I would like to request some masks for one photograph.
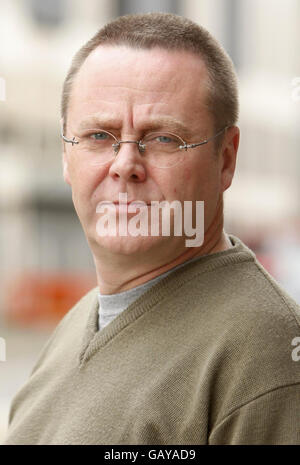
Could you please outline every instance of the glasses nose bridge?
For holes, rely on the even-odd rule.
[[[145,151],[146,147],[144,144],[142,144],[141,140],[137,141],[129,140],[123,140],[125,141],[119,140],[115,140],[117,141],[113,144],[112,145],[115,153],[118,154],[119,151],[121,147],[121,144],[129,143],[132,144],[137,144],[140,153],[141,153]]]

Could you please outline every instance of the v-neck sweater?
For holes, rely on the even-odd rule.
[[[190,263],[199,259],[199,255],[180,264],[158,276],[140,285],[128,290],[114,294],[104,294],[98,293],[98,301],[99,307],[98,311],[99,315],[98,322],[98,330],[102,330],[106,326],[123,311],[134,301],[148,290],[152,286],[164,278],[178,269]]]
[[[294,339],[300,335],[300,308],[258,262],[253,252],[236,237],[231,235],[232,249],[204,256],[166,276],[131,304],[101,331],[98,331],[98,288],[92,289],[64,316],[43,348],[26,383],[15,395],[10,408],[8,433],[4,444],[236,444],[300,444],[300,364],[292,355]]]

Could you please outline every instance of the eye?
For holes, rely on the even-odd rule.
[[[104,132],[99,132],[97,133],[91,134],[90,137],[95,140],[107,140],[111,138],[112,137],[108,134]]]
[[[174,139],[168,136],[164,135],[161,135],[157,136],[155,140],[158,142],[163,143],[165,144],[174,142]]]

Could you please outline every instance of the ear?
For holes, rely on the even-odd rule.
[[[232,126],[227,129],[221,148],[221,152],[219,155],[221,158],[222,165],[221,176],[221,187],[223,192],[229,188],[232,182],[235,170],[236,164],[237,153],[239,144],[240,134],[239,128],[236,126]]]

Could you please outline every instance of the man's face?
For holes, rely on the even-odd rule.
[[[69,104],[66,136],[79,138],[90,129],[106,129],[122,140],[140,140],[145,133],[152,131],[165,131],[176,133],[188,142],[197,142],[214,134],[213,121],[210,110],[206,105],[208,78],[207,70],[202,60],[192,54],[180,51],[168,51],[157,48],[150,50],[137,50],[123,46],[100,46],[89,55],[75,78]],[[189,201],[203,200],[205,204],[205,231],[214,219],[220,194],[228,187],[222,176],[222,157],[215,157],[213,141],[205,145],[186,151],[182,163],[166,168],[160,168],[147,164],[147,158],[140,153],[136,144],[122,144],[118,155],[111,161],[103,165],[92,163],[88,154],[77,145],[66,144],[64,156],[64,179],[71,185],[74,205],[90,245],[94,253],[108,251],[123,254],[129,254],[150,252],[158,255],[167,250],[170,257],[183,252],[186,237],[153,237],[149,236],[125,237],[102,237],[98,235],[96,225],[99,218],[96,208],[100,201],[117,201],[120,193],[126,193],[128,201],[139,200],[149,204],[153,201]]]

